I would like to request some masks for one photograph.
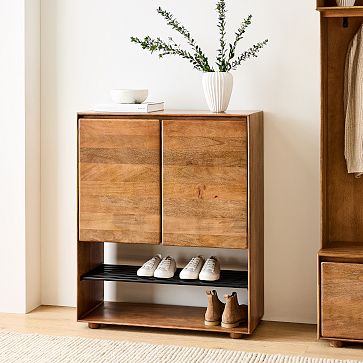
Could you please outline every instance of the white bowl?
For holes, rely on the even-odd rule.
[[[147,99],[148,95],[148,90],[146,89],[114,89],[110,91],[110,94],[111,98],[114,103],[134,104],[138,104],[143,102]]]
[[[336,0],[337,5],[341,7],[350,7],[354,6],[356,0]]]

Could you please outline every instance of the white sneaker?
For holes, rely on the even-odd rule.
[[[220,264],[217,258],[213,256],[209,258],[208,258],[205,263],[200,273],[199,274],[199,280],[206,281],[214,281],[219,280],[220,276]]]
[[[176,265],[175,261],[172,257],[168,256],[162,259],[162,260],[154,272],[154,277],[164,279],[171,278],[174,276],[176,269]]]
[[[160,263],[161,259],[161,255],[159,254],[158,254],[144,263],[137,271],[137,276],[144,277],[152,277],[154,274],[154,272]]]
[[[203,256],[198,256],[193,258],[192,258],[182,271],[180,273],[180,279],[185,280],[194,280],[198,279],[199,273],[201,271],[204,261],[204,260]]]

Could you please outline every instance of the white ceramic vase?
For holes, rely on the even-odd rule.
[[[356,0],[336,0],[337,5],[341,7],[350,7],[354,6]]]
[[[203,74],[202,83],[205,96],[210,111],[217,113],[224,112],[227,110],[229,103],[233,87],[233,77],[231,73],[227,72],[208,72]]]

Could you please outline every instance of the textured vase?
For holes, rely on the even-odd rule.
[[[354,6],[356,0],[336,0],[337,5],[341,7],[350,7]]]
[[[224,112],[227,110],[229,103],[233,87],[233,77],[231,73],[225,72],[209,72],[203,74],[202,84],[206,100],[210,111],[217,113]]]

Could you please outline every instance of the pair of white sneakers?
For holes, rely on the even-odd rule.
[[[144,263],[137,271],[137,276],[142,277],[152,277],[161,278],[165,279],[173,277],[176,271],[176,263],[174,259],[170,256],[165,257],[162,259],[160,253]]]
[[[205,261],[203,256],[198,256],[191,259],[187,265],[180,273],[179,277],[183,280],[194,280],[198,279],[202,281],[214,281],[219,280],[220,276],[220,264],[218,260],[215,256],[212,256]]]
[[[185,267],[180,273],[179,277],[183,280],[194,280],[198,279],[204,281],[217,281],[220,277],[220,264],[216,257],[213,256],[204,261],[203,256],[198,256],[191,259]],[[168,256],[162,259],[161,260],[161,255],[157,255],[144,263],[137,271],[137,275],[140,277],[153,277],[166,279],[173,277],[176,271],[176,265],[175,261],[172,257]]]

